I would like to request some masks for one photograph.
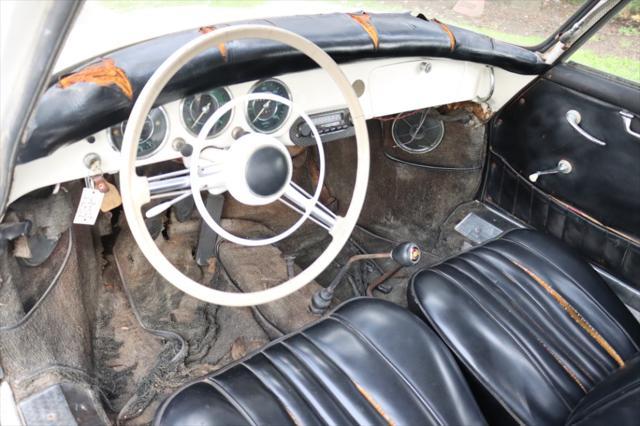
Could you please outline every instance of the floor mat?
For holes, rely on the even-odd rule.
[[[100,297],[98,319],[93,345],[95,362],[101,386],[105,391],[119,423],[145,424],[151,421],[157,406],[165,396],[191,379],[210,373],[268,342],[269,337],[256,321],[250,308],[229,308],[203,303],[179,291],[159,276],[146,260],[128,230],[122,230],[119,236],[104,271],[104,291]],[[173,229],[158,237],[156,242],[172,263],[192,278],[206,282],[210,280],[213,272],[198,267],[193,260],[192,248],[197,234],[197,223],[173,223]],[[220,290],[236,291],[222,275],[216,284]]]

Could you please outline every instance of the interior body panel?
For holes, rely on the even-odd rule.
[[[491,128],[491,150],[506,161],[521,175],[527,176],[539,170],[552,169],[560,159],[567,159],[573,166],[572,173],[540,177],[537,186],[546,193],[568,203],[604,224],[635,237],[640,226],[640,166],[636,160],[640,154],[640,140],[627,132],[620,111],[629,111],[637,116],[640,112],[640,89],[629,84],[612,80],[604,76],[597,78],[592,73],[570,65],[561,65],[531,85],[517,97],[493,120]],[[582,118],[580,125],[586,132],[605,142],[606,146],[597,145],[580,134],[568,123],[566,116],[570,110],[578,111]],[[632,129],[640,125],[639,120],[632,120]],[[580,83],[564,83],[571,81]]]
[[[628,132],[620,112],[629,111],[637,116],[640,109],[640,88],[572,65],[558,65],[522,92],[493,119],[489,131],[489,157],[483,197],[487,202],[497,205],[537,229],[550,233],[578,250],[594,263],[613,273],[635,287],[640,286],[640,242],[637,237],[640,226],[640,165],[637,160],[640,155],[640,140]],[[569,110],[578,110],[582,118],[581,126],[595,137],[607,142],[605,147],[590,141],[576,131],[567,121],[566,115]],[[562,158],[572,163],[573,169],[569,174],[542,175],[534,184],[527,177],[536,171],[553,168]],[[631,131],[640,127],[638,118],[631,120]]]

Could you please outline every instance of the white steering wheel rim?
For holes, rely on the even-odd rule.
[[[321,194],[325,176],[325,157],[321,139],[316,127],[310,118],[304,111],[297,107],[293,101],[270,93],[253,93],[237,97],[226,103],[216,110],[212,116],[207,119],[193,145],[193,152],[191,156],[190,168],[191,190],[195,205],[202,218],[207,224],[212,229],[220,236],[229,241],[239,245],[254,247],[274,244],[286,238],[295,232],[311,215],[313,206],[317,203]],[[272,237],[259,239],[250,239],[237,236],[222,228],[208,212],[202,197],[200,188],[196,185],[198,173],[199,155],[201,151],[209,146],[216,146],[213,140],[208,140],[207,136],[217,121],[237,104],[242,104],[246,101],[258,100],[265,99],[276,101],[288,106],[290,110],[298,114],[309,125],[315,140],[318,152],[319,173],[315,191],[304,210],[300,218],[290,227],[279,234]]]
[[[308,40],[292,32],[275,27],[255,25],[245,25],[225,28],[208,33],[193,40],[174,52],[154,73],[148,81],[135,102],[125,131],[121,153],[123,165],[120,172],[123,207],[132,235],[150,264],[170,283],[180,290],[202,301],[225,306],[251,306],[267,303],[287,296],[315,279],[334,259],[347,241],[357,221],[365,199],[368,181],[370,159],[368,134],[364,114],[357,97],[349,81],[337,64],[320,48]],[[178,270],[162,253],[147,230],[141,208],[148,199],[136,185],[143,185],[145,180],[136,175],[135,168],[138,140],[146,117],[158,96],[171,78],[190,60],[210,48],[238,39],[267,39],[285,44],[303,53],[313,60],[329,75],[340,91],[349,108],[355,132],[357,149],[357,163],[356,176],[352,198],[346,216],[337,219],[332,234],[332,240],[323,253],[308,267],[296,276],[276,286],[264,290],[247,293],[230,293],[210,288],[191,279]]]

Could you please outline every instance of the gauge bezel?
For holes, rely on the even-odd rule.
[[[190,95],[186,97],[182,98],[179,104],[179,108],[178,113],[180,121],[182,125],[187,131],[191,136],[197,137],[198,133],[193,132],[186,124],[183,115],[183,108],[187,98],[200,94],[204,93],[208,93],[212,91],[217,89],[221,89],[225,91],[229,97],[229,103],[233,98],[232,93],[227,86],[219,86],[212,89]],[[235,108],[231,108],[229,121],[224,127],[217,132],[211,136],[207,135],[206,139],[212,139],[217,137],[227,130],[233,121],[235,112]]]
[[[153,150],[146,154],[142,156],[136,156],[136,160],[143,160],[149,158],[154,155],[162,149],[170,137],[171,129],[171,124],[168,114],[163,106],[160,106],[152,109],[152,110],[158,108],[164,117],[166,124],[166,133],[161,143]],[[109,144],[115,152],[120,152],[120,150],[115,143],[112,138],[110,130],[114,126],[109,126],[106,130]],[[123,122],[120,122],[115,125],[119,125]],[[151,110],[147,116],[147,117],[151,114]]]
[[[278,131],[283,128],[285,124],[289,121],[291,114],[291,108],[288,108],[287,115],[279,125],[275,128],[267,132],[256,128],[251,121],[249,117],[249,113],[248,108],[250,100],[245,104],[244,113],[246,122],[252,130],[262,134],[272,134]],[[287,94],[287,99],[293,103],[291,92],[288,86],[281,80],[277,78],[272,77],[270,78],[260,80],[253,84],[248,93],[253,94],[255,90],[258,86],[267,82],[272,81],[277,83],[281,85],[285,90]],[[265,92],[268,93],[274,93],[270,92]]]

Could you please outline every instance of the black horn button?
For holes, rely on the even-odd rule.
[[[249,188],[256,194],[262,196],[269,196],[275,194],[282,189],[286,183],[288,178],[289,168],[286,156],[278,149],[271,147],[265,147],[259,149],[251,155],[248,161],[245,177]]]

